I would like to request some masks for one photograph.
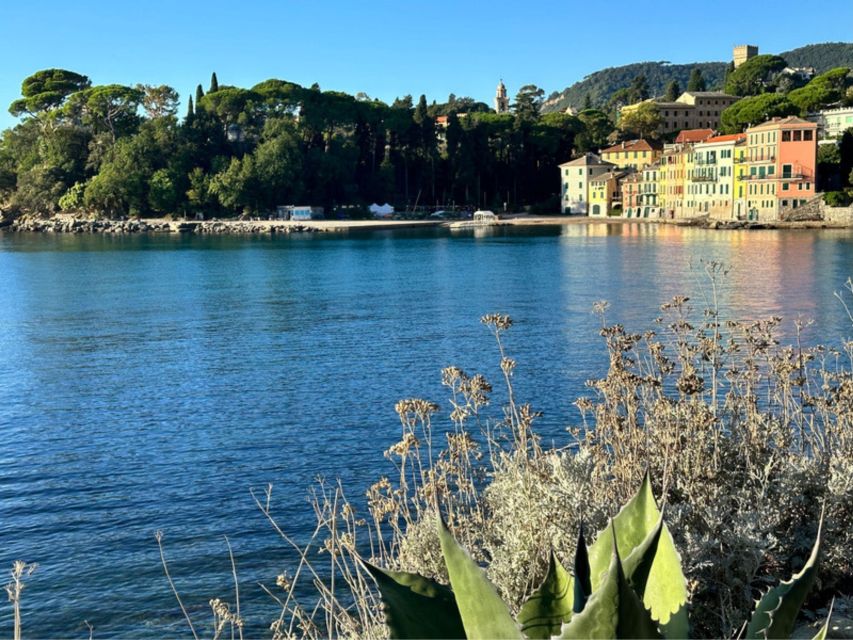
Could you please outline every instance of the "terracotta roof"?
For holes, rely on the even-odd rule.
[[[746,138],[746,134],[742,133],[737,133],[735,134],[721,135],[715,136],[708,138],[703,141],[705,143],[718,143],[734,141],[736,142],[742,140]]]
[[[652,151],[656,149],[647,141],[643,139],[627,141],[600,151],[602,154],[609,153],[616,153],[624,151]]]
[[[600,157],[592,153],[586,153],[576,159],[559,165],[560,167],[571,166],[616,166],[609,162],[601,160]]]
[[[715,132],[711,129],[689,129],[689,130],[681,130],[675,140],[676,143],[695,143],[704,141],[713,136]]]

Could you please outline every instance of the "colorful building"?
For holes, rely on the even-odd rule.
[[[589,213],[590,189],[590,179],[615,170],[616,166],[612,163],[603,161],[597,154],[587,153],[576,159],[559,165],[561,180],[561,208],[564,213],[585,215]]]
[[[608,216],[618,208],[621,208],[621,191],[620,182],[627,174],[622,171],[611,171],[595,177],[590,180],[590,192],[589,196],[590,216],[597,217],[603,217]]]
[[[660,156],[662,150],[660,145],[641,139],[623,142],[601,151],[601,158],[605,161],[613,164],[622,169],[640,170],[657,161]]]
[[[818,137],[822,140],[838,140],[846,130],[853,127],[853,107],[842,107],[844,108],[828,109],[807,115],[808,120],[814,122],[818,125]]]
[[[707,215],[711,218],[725,220],[735,217],[734,200],[736,196],[735,183],[735,167],[736,145],[747,138],[745,134],[734,134],[707,138],[703,141],[695,144],[693,148],[693,167],[688,176],[688,207],[698,215]]]
[[[817,140],[817,124],[794,116],[783,118],[777,118],[747,129],[747,158],[748,172],[745,177],[747,189],[747,218],[755,220],[777,220],[784,210],[797,208],[815,196]]]
[[[635,172],[625,176],[620,183],[622,211],[622,216],[627,218],[638,217],[636,214],[641,211],[640,202],[640,187],[643,175],[642,172]]]

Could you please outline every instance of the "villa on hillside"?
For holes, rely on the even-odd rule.
[[[620,143],[605,149],[601,153],[601,158],[605,161],[611,163],[621,169],[641,170],[654,162],[659,158],[662,151],[662,145],[642,139],[638,139]]]
[[[658,108],[661,119],[659,133],[665,134],[687,129],[695,129],[699,128],[718,129],[720,125],[722,112],[741,98],[717,91],[686,91],[679,96],[676,101],[666,101],[660,98],[653,98],[635,104],[624,106],[620,111],[621,118],[639,108],[643,104],[652,103]]]

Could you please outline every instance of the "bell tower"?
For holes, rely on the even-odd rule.
[[[497,86],[494,102],[495,110],[498,113],[505,113],[509,111],[509,101],[506,88],[502,80],[501,80]]]

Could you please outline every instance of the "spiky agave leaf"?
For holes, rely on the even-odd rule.
[[[366,562],[363,563],[377,583],[383,601],[386,622],[392,639],[426,638],[435,639],[446,638],[465,639],[465,632],[453,592],[446,587],[428,578],[415,574],[383,569]]]
[[[574,615],[569,623],[564,625],[560,638],[570,640],[634,638],[661,638],[657,626],[624,575],[616,543],[612,547],[611,562],[597,589],[591,595],[582,612]]]
[[[834,608],[835,599],[833,599],[831,603],[827,614],[827,618],[824,624],[819,631],[813,638],[812,640],[826,640],[830,627],[833,608]]]
[[[518,639],[522,637],[519,627],[512,618],[506,605],[500,598],[494,586],[489,582],[484,573],[464,548],[459,545],[448,530],[442,519],[439,517],[439,537],[451,584],[467,638],[474,640],[482,638],[501,639]]]
[[[645,558],[646,564],[642,566],[645,580],[641,595],[644,606],[650,610],[652,619],[660,624],[665,638],[685,638],[688,634],[687,602],[688,596],[686,580],[681,569],[681,560],[668,529],[662,521],[662,515],[656,504],[647,471],[640,488],[589,548],[592,589],[596,590],[607,567],[609,550],[614,541],[614,529],[618,532],[615,539],[622,555],[632,562]],[[633,557],[634,551],[641,547],[652,554],[651,559],[642,551]],[[640,564],[631,568],[636,571]]]
[[[517,617],[522,632],[528,639],[547,639],[559,633],[564,622],[568,622],[572,615],[573,593],[573,578],[551,551],[548,572],[540,587],[527,600],[521,608]]]
[[[768,591],[759,601],[747,628],[746,639],[789,638],[793,629],[796,618],[805,599],[816,579],[819,561],[823,522],[822,512],[815,543],[809,558],[802,570],[788,581],[783,581]]]

